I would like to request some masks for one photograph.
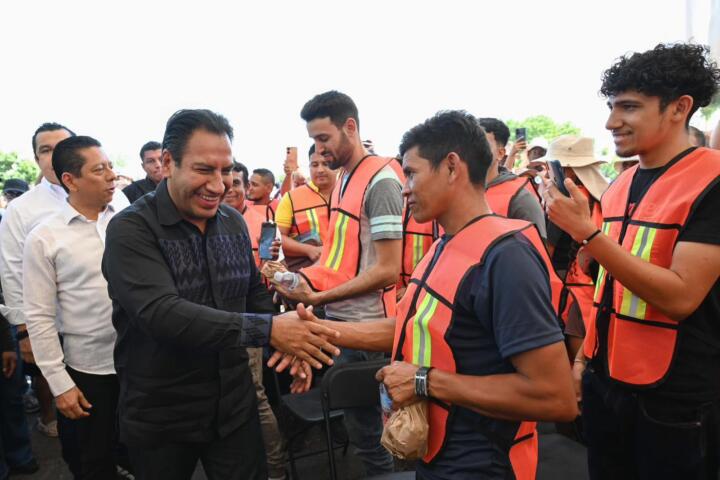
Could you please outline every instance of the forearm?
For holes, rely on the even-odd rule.
[[[310,255],[311,246],[297,241],[285,234],[282,234],[282,247],[285,255],[288,256],[300,257],[304,256],[309,257]]]
[[[283,195],[290,191],[292,186],[292,173],[288,174],[286,174],[284,179],[280,187],[280,191],[281,195]]]
[[[635,295],[677,321],[681,321],[689,315],[694,308],[686,304],[686,299],[693,297],[688,292],[695,286],[687,285],[679,275],[672,270],[655,265],[631,254],[606,235],[600,234],[585,247],[588,253],[621,284]]]
[[[24,234],[18,220],[15,216],[17,213],[13,211],[14,215],[8,215],[0,225],[0,277],[5,301],[8,311],[6,317],[9,322],[14,325],[24,324],[22,283],[23,255],[24,244],[22,240]]]
[[[55,317],[46,315],[28,312],[27,319],[27,328],[36,364],[48,382],[51,392],[56,396],[67,391],[75,385],[65,368],[63,351],[55,324]]]
[[[346,282],[336,287],[326,291],[317,292],[317,304],[323,304],[332,303],[341,300],[354,297],[371,292],[383,289],[389,285],[395,284],[399,275],[399,268],[395,270],[394,265],[378,261],[367,270]]]
[[[504,165],[508,170],[512,171],[514,168],[517,156],[517,153],[513,152],[511,152],[507,157]]]
[[[220,351],[240,347],[254,347],[263,346],[269,343],[272,314],[238,313],[228,312],[189,302],[176,296],[159,298],[149,303],[147,307],[130,316],[130,320],[141,330],[160,342],[167,343],[186,349],[205,349]]]
[[[558,392],[558,387],[551,382],[540,380],[532,380],[518,373],[503,374],[484,376],[462,375],[434,369],[429,374],[428,384],[430,396],[447,403],[465,407],[492,418],[516,421],[528,420],[547,421],[572,421],[576,416],[576,411]]]
[[[320,323],[341,333],[338,339],[332,339],[332,343],[339,347],[368,351],[387,352],[392,352],[395,329],[395,319],[389,318],[382,319],[357,322],[348,322],[324,320],[319,320]]]

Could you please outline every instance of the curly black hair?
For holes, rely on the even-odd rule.
[[[608,69],[603,74],[600,92],[605,97],[614,96],[626,91],[637,91],[646,95],[659,97],[661,110],[665,109],[669,103],[684,95],[693,97],[693,105],[687,120],[701,107],[707,106],[712,100],[717,91],[720,80],[720,71],[714,61],[709,58],[709,49],[702,45],[682,43],[676,44],[658,44],[654,49],[641,53],[633,53],[620,58]]]

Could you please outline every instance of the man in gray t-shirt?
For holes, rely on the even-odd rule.
[[[329,228],[338,241],[340,256],[359,254],[357,275],[340,284],[321,291],[313,291],[304,276],[292,291],[276,284],[277,291],[289,299],[313,305],[324,305],[327,316],[336,320],[353,321],[386,317],[382,298],[385,287],[396,285],[401,269],[402,247],[402,186],[397,174],[390,165],[369,167],[362,161],[372,161],[360,138],[357,108],[350,97],[334,90],[316,96],[304,105],[300,116],[307,122],[308,135],[315,141],[316,151],[327,159],[331,168],[341,172],[335,188],[340,190],[342,197],[337,207],[342,209],[344,199],[356,199],[362,194],[359,216],[355,202],[351,216],[359,221],[360,236],[342,233],[350,218],[347,214],[338,215],[337,225],[330,223]],[[368,477],[393,472],[393,459],[380,443],[382,428],[379,408],[345,409],[344,418],[350,441],[364,464]],[[335,365],[383,357],[382,353],[344,349]],[[366,172],[365,168],[378,168],[366,186],[359,182],[367,182],[361,174],[353,175],[358,171]],[[316,277],[328,278],[335,273],[329,268],[315,266]],[[356,272],[343,271],[343,279]],[[330,243],[323,248],[333,248]],[[349,242],[358,242],[351,245],[348,249]]]
[[[360,269],[358,278],[371,267],[377,263],[376,243],[387,240],[402,240],[402,184],[394,171],[390,166],[386,166],[372,179],[366,192],[361,210],[360,223]],[[382,290],[373,290],[363,294],[327,304],[325,308],[328,317],[349,321],[357,321],[367,319],[381,318],[385,316],[382,300]],[[344,184],[349,174],[344,173],[339,183]]]

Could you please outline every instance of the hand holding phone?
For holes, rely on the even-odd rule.
[[[527,129],[524,127],[519,127],[521,128],[516,128],[515,133],[515,142],[517,142],[521,140],[527,140]]]
[[[285,165],[293,171],[298,168],[298,160],[297,147],[286,147],[286,154]]]
[[[558,160],[551,160],[547,162],[549,167],[549,168],[553,182],[560,192],[566,197],[570,197],[570,194],[564,184],[565,178],[563,168]]]
[[[276,225],[272,222],[263,222],[261,229],[261,233],[258,248],[259,258],[262,260],[272,260],[273,258],[271,248],[276,236]]]

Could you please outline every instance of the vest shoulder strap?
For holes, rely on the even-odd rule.
[[[350,173],[343,190],[342,181],[338,181],[333,192],[333,199],[331,205],[332,210],[339,209],[359,219],[360,217],[363,200],[366,192],[373,178],[386,166],[393,160],[386,158],[374,156],[369,156],[360,162],[353,172]]]

